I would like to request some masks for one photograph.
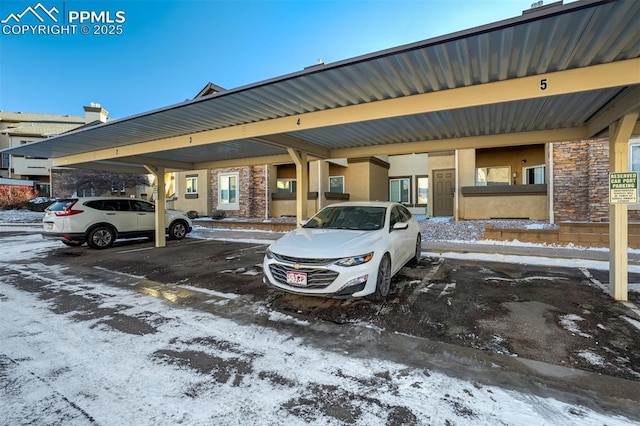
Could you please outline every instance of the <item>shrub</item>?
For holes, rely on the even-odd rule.
[[[38,212],[44,212],[45,209],[52,204],[56,200],[46,197],[38,197],[33,199],[26,202],[25,206],[28,210]]]
[[[211,216],[212,219],[216,220],[220,220],[225,218],[226,217],[226,213],[223,211],[217,210],[213,210]]]
[[[0,208],[8,210],[11,209],[15,209],[24,208],[27,202],[37,196],[37,192],[32,187],[28,186],[6,185],[0,185]]]

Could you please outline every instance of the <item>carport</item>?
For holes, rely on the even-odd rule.
[[[640,88],[640,2],[625,0],[584,0],[565,5],[557,4],[533,9],[515,18],[334,63],[316,65],[305,70],[53,137],[43,141],[4,151],[13,154],[52,158],[53,166],[155,174],[159,188],[163,186],[164,172],[292,162],[297,165],[297,219],[306,218],[307,164],[309,160],[432,152],[578,140],[607,136],[610,140],[610,172],[629,171],[628,144],[631,134],[639,134]],[[610,208],[610,294],[617,300],[627,300],[627,205],[615,204]],[[164,247],[164,193],[159,190],[156,217],[156,246]]]

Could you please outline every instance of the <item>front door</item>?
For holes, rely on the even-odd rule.
[[[445,169],[443,170],[434,170],[433,173],[434,178],[433,181],[434,188],[433,203],[433,217],[444,216],[453,216],[453,206],[455,182],[455,169]]]

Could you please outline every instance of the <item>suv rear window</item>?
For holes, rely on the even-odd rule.
[[[46,210],[51,211],[58,212],[63,211],[67,208],[68,208],[76,202],[79,201],[76,199],[62,199],[64,200],[59,200],[50,205]]]

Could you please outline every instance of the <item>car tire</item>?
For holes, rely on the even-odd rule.
[[[170,225],[168,234],[170,239],[179,240],[184,238],[188,232],[188,224],[183,221],[177,220]]]
[[[381,260],[379,266],[377,274],[376,284],[376,288],[375,292],[368,296],[372,301],[381,301],[385,300],[390,291],[391,279],[391,263],[389,255],[385,254]]]
[[[409,265],[414,267],[419,265],[419,262],[421,257],[422,245],[421,236],[419,233],[416,238],[416,243],[414,256],[412,258],[409,262]]]
[[[78,247],[80,246],[85,242],[81,241],[70,241],[62,240],[62,243],[70,247]]]
[[[87,243],[91,248],[98,249],[105,249],[111,246],[115,238],[115,233],[110,227],[106,226],[99,226],[92,229],[89,233],[87,237]]]

